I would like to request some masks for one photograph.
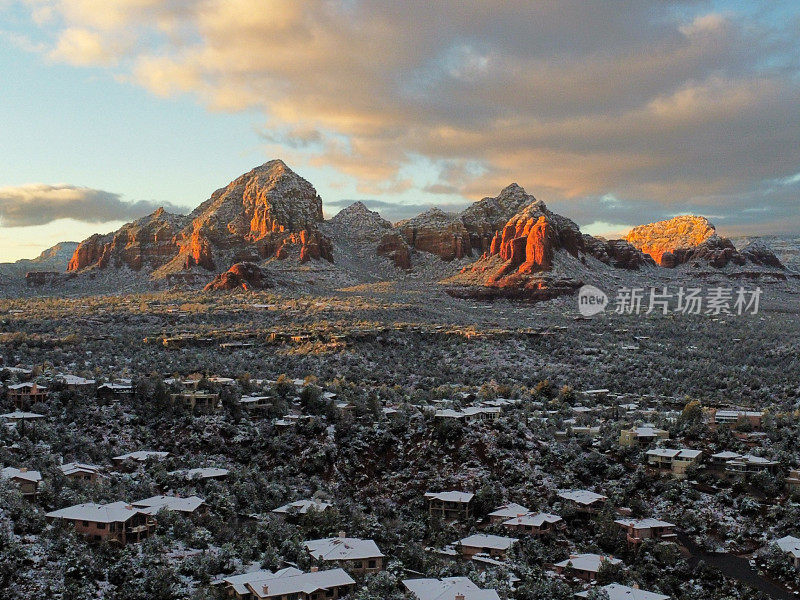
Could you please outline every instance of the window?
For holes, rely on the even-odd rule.
[[[87,521],[83,521],[82,523],[83,527],[87,527],[89,526],[89,522]]]
[[[106,527],[106,525],[107,524],[98,522],[97,525],[97,529],[105,529]]]
[[[376,568],[376,560],[369,560],[368,564],[368,568],[372,569]]]
[[[359,569],[363,568],[363,562],[361,561],[354,561],[353,564],[353,568],[355,569]]]
[[[115,523],[111,523],[109,526],[109,530],[110,532],[114,532],[116,529],[116,525]]]

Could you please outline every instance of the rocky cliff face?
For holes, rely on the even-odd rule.
[[[639,226],[632,229],[624,239],[643,252],[650,255],[659,265],[666,266],[663,262],[672,263],[672,256],[664,257],[665,252],[675,255],[675,251],[683,251],[700,245],[710,238],[715,235],[715,228],[706,218],[695,216],[679,216],[671,219]]]
[[[489,250],[490,243],[495,233],[503,228],[511,218],[525,207],[536,202],[535,197],[526,193],[524,189],[516,183],[512,183],[501,191],[497,197],[486,197],[465,209],[459,216],[469,235],[471,248],[481,254]]]
[[[0,277],[21,278],[25,277],[28,272],[61,272],[65,271],[74,252],[78,245],[78,242],[62,242],[52,247],[45,250],[36,258],[32,259],[21,259],[11,263],[0,263]]]
[[[204,291],[220,291],[266,289],[273,286],[267,273],[256,264],[248,262],[235,263],[229,270],[218,275],[204,287]]]
[[[331,242],[316,228],[322,221],[322,203],[313,186],[292,171],[281,160],[273,160],[250,171],[214,193],[188,216],[172,215],[160,210],[147,217],[126,225],[116,232],[104,236],[94,235],[79,245],[70,261],[69,270],[77,271],[90,267],[104,268],[126,266],[135,270],[146,268],[164,276],[196,267],[211,270],[238,262],[259,260],[272,257],[285,258],[297,247],[301,262],[317,259],[333,260]]]
[[[116,268],[127,267],[137,271],[143,268],[155,269],[168,262],[178,254],[178,248],[175,242],[175,236],[189,221],[188,217],[167,213],[161,208],[150,215],[125,225],[117,231],[106,235],[95,234],[77,246],[68,265],[68,271],[77,271],[90,267],[106,268],[110,266]]]

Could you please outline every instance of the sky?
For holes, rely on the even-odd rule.
[[[724,235],[800,233],[800,4],[793,2],[700,2],[560,0],[556,2],[439,0],[398,2],[347,0],[0,0],[0,262],[33,257],[55,243],[107,232],[160,207],[186,213],[244,171],[278,157],[317,187],[327,217],[358,199],[391,220],[410,217],[434,205],[453,212],[514,182],[592,234],[619,236],[635,225],[689,213],[706,215]]]

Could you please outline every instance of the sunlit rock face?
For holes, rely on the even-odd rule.
[[[256,264],[247,262],[243,262],[235,264],[227,271],[218,275],[210,282],[205,286],[204,291],[211,291],[252,290],[265,289],[273,286],[269,278],[267,273]]]
[[[634,227],[628,234],[625,239],[635,247],[652,257],[661,266],[674,266],[674,256],[676,252],[693,248],[702,244],[711,237],[715,235],[715,228],[706,218],[697,216],[679,216],[671,219]],[[670,256],[665,257],[668,252]]]
[[[223,269],[236,262],[289,256],[291,248],[298,247],[300,262],[320,259],[333,260],[332,244],[317,228],[322,221],[322,201],[310,183],[292,171],[281,160],[272,160],[250,171],[214,193],[188,216],[172,215],[160,209],[148,217],[127,224],[112,234],[91,236],[77,247],[68,268],[73,272],[92,267],[101,268],[125,266],[135,270],[147,269],[167,275],[197,267],[207,270]]]

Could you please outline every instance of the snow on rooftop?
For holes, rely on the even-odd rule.
[[[669,596],[664,595],[614,583],[604,586],[600,588],[608,594],[609,600],[669,600]],[[586,591],[575,594],[579,597],[586,598],[590,595],[590,591]]]
[[[360,560],[384,556],[374,541],[355,538],[338,537],[304,541],[304,545],[311,555],[320,560],[326,561],[349,560]]]
[[[494,589],[482,589],[466,577],[450,577],[441,579],[431,579],[423,578],[402,580],[403,585],[419,600],[452,600],[458,596],[463,596],[465,600],[499,600],[499,594]]]

